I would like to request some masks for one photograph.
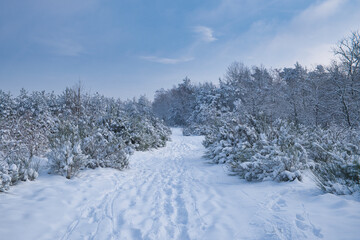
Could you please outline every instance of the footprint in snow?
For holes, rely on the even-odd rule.
[[[286,201],[283,199],[282,198],[278,199],[272,206],[271,209],[276,212],[278,212],[282,211],[282,208],[287,207]]]
[[[321,230],[320,228],[316,228],[309,220],[307,222],[304,216],[300,214],[296,214],[296,218],[295,222],[297,227],[302,231],[311,231],[315,237],[319,238],[323,238],[323,235],[321,234]]]

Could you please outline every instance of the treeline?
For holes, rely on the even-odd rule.
[[[155,117],[151,109],[151,102],[142,96],[137,100],[120,101],[119,99],[107,98],[97,93],[93,94],[83,93],[81,85],[72,88],[68,88],[59,95],[53,93],[39,92],[28,93],[23,89],[18,97],[12,97],[10,93],[0,91],[0,191],[6,191],[10,186],[15,184],[19,181],[33,180],[37,178],[40,165],[39,157],[46,157],[48,160],[50,172],[63,175],[69,178],[73,177],[80,169],[102,167],[108,167],[122,169],[127,167],[129,155],[135,150],[143,151],[164,146],[169,139],[170,129],[164,125],[162,121]]]
[[[341,60],[328,66],[319,65],[312,69],[308,69],[297,63],[291,68],[276,69],[254,66],[250,68],[241,63],[236,62],[230,65],[226,71],[224,78],[219,80],[219,84],[206,83],[195,85],[186,77],[183,82],[169,90],[162,89],[156,92],[153,108],[154,112],[170,126],[184,126],[184,135],[197,134],[205,134],[204,144],[207,149],[206,156],[216,163],[227,163],[232,170],[242,178],[251,181],[269,179],[281,181],[301,179],[302,169],[311,169],[320,187],[326,191],[340,193],[351,193],[359,190],[360,168],[359,134],[360,102],[360,32],[354,32],[348,37],[343,39],[333,51]]]

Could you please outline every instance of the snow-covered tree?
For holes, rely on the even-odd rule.
[[[171,89],[166,91],[164,90],[160,90],[156,92],[154,101],[152,105],[153,110],[157,116],[163,119],[168,125],[173,126],[185,126],[194,108],[195,97],[194,92],[194,87],[191,82],[189,78],[186,78],[182,80],[184,81]]]
[[[87,156],[82,153],[81,146],[81,140],[79,132],[79,127],[71,121],[67,120],[58,123],[50,137],[50,152],[48,153],[48,157],[50,165],[51,172],[65,176],[69,179],[73,177],[78,171],[86,165]]]

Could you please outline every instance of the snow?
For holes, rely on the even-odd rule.
[[[130,169],[120,171],[113,169],[99,169],[82,171],[78,176],[70,180],[60,176],[43,174],[34,182],[25,182],[11,188],[7,194],[0,194],[0,239],[344,239],[358,239],[360,235],[360,201],[354,196],[338,196],[331,194],[323,194],[306,173],[303,182],[298,181],[282,183],[267,181],[259,183],[250,183],[229,175],[224,165],[209,164],[203,157],[202,137],[183,137],[180,129],[173,129],[172,141],[168,143],[166,147],[148,152],[136,152],[130,159]]]

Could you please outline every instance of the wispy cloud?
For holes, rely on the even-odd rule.
[[[213,35],[213,30],[211,28],[204,26],[197,26],[193,28],[193,31],[198,34],[199,34],[201,40],[205,41],[206,42],[211,42],[217,40]]]
[[[324,0],[309,6],[297,15],[286,25],[282,26],[276,34],[268,43],[264,45],[263,53],[267,53],[270,56],[283,56],[283,60],[279,60],[279,62],[299,61],[308,65],[322,63],[329,63],[333,55],[330,48],[343,36],[349,33],[351,29],[351,22],[358,22],[355,18],[360,19],[350,9],[352,7],[346,4],[347,0]],[[354,19],[354,21],[349,20]]]
[[[159,63],[164,64],[176,64],[184,62],[188,62],[193,60],[193,58],[162,58],[154,56],[141,56],[140,58],[147,61]]]
[[[289,66],[293,64],[297,61],[308,66],[312,66],[316,64],[329,64],[334,56],[331,49],[340,39],[350,33],[350,31],[359,28],[360,16],[357,11],[360,6],[360,2],[355,3],[348,0],[319,0],[296,13],[295,11],[291,19],[284,21],[275,18],[274,21],[261,19],[254,22],[247,32],[242,33],[235,38],[224,43],[221,54],[226,59],[231,58],[241,60],[248,64],[263,64],[274,67],[280,67]],[[245,48],[238,46],[247,46]]]
[[[300,14],[297,18],[298,21],[307,22],[312,22],[330,17],[338,11],[341,6],[342,5],[348,1],[346,0],[326,0],[322,2],[321,3],[312,5],[307,9]]]

